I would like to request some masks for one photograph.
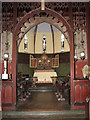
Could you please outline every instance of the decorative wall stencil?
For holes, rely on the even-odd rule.
[[[77,54],[78,59],[82,59],[80,58],[81,56],[81,52],[84,51],[85,53],[85,59],[87,59],[87,41],[86,32],[84,30],[78,29],[80,30],[76,30],[76,32],[74,34],[75,37],[74,38],[75,50],[75,54]],[[83,41],[82,39],[83,37]],[[83,43],[83,47],[82,45]]]
[[[7,37],[7,32],[5,31],[3,31],[2,36],[2,60],[4,60],[4,53],[8,53],[9,55],[9,60],[12,60],[12,34],[9,30],[8,32],[8,36]],[[7,40],[8,38],[8,42]]]

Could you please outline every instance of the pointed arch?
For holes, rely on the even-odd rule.
[[[53,25],[58,28],[58,29],[62,31],[62,32],[66,37],[68,40],[70,44],[70,63],[71,79],[71,85],[73,85],[74,73],[74,48],[73,35],[73,31],[68,23],[63,16],[55,12],[55,11],[48,8],[44,8],[46,9],[42,11],[41,8],[39,8],[37,9],[32,11],[26,14],[20,21],[16,26],[14,30],[13,37],[13,49],[12,64],[13,65],[12,68],[13,66],[12,77],[14,86],[14,90],[13,95],[14,93],[14,97],[15,99],[16,97],[16,72],[17,66],[16,68],[17,60],[17,45],[20,41],[21,39],[29,29],[36,25],[37,25],[42,22],[47,22]],[[71,97],[72,97],[74,96],[72,95],[73,91],[72,93],[73,90],[71,90]],[[44,12],[44,16],[42,17],[41,18],[41,14],[43,14]],[[16,100],[14,99],[15,104],[16,102]],[[35,16],[39,16],[40,17],[35,17]],[[71,103],[72,102],[72,98],[71,99]]]

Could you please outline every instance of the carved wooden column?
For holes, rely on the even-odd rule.
[[[2,10],[2,3],[0,1],[0,26],[1,24],[0,29],[0,66],[1,70],[0,68],[0,74],[2,74],[2,64],[1,59],[2,55],[1,57],[1,50],[2,52],[1,47],[1,39],[2,27],[1,29],[2,25],[1,21],[2,19],[2,12],[1,14]]]
[[[2,25],[1,21],[2,19],[2,11],[1,13],[2,9],[2,2],[0,2],[0,24],[1,22],[0,31],[0,74],[2,74],[2,63],[1,59],[2,55],[1,57],[1,50],[2,52],[1,47],[1,38],[2,28],[1,30]],[[1,95],[2,87],[2,82],[0,77],[0,111],[2,111],[2,110],[1,101],[2,103],[1,99]]]
[[[17,56],[16,58],[17,54],[17,50],[16,41],[14,33],[17,22],[17,3],[14,3],[13,10],[13,21],[14,25],[13,26],[13,46],[12,59],[12,72],[13,86],[13,104],[16,105],[16,62]]]
[[[72,31],[72,33],[70,37],[71,38],[70,45],[70,64],[71,78],[71,103],[73,106],[74,102],[74,87],[73,83],[74,77],[74,45],[73,32],[73,20],[72,7],[72,3],[69,3],[69,14],[68,12],[70,20],[70,24]]]

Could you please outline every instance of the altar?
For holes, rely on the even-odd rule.
[[[57,77],[57,73],[53,70],[35,70],[34,73],[33,77],[36,79],[34,79],[35,81],[33,82],[38,83],[53,83],[53,81],[52,77],[56,77],[55,78]]]

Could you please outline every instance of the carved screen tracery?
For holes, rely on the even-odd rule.
[[[74,30],[75,31],[78,29],[86,29],[86,12],[85,3],[83,2],[78,2],[80,3],[77,2],[73,3],[73,7],[72,5],[73,9],[72,10],[73,14],[73,18]]]

